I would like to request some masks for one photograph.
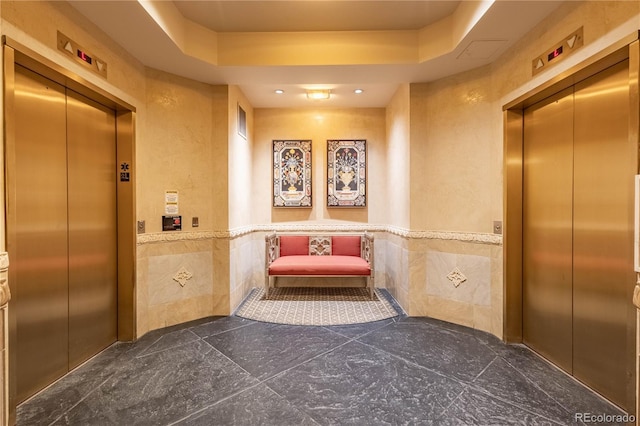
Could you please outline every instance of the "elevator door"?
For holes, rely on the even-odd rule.
[[[9,152],[7,166],[8,219],[7,246],[12,265],[10,269],[13,295],[12,306],[15,317],[15,357],[16,399],[19,403],[115,341],[117,332],[116,193],[115,112],[16,64],[15,83],[15,144],[7,147]]]
[[[624,61],[525,110],[524,126],[523,295],[523,338],[527,345],[629,412],[634,413],[635,398],[633,390],[635,334],[635,322],[631,300],[635,279],[633,257],[634,176],[637,172],[637,145],[629,140],[629,84],[628,61]]]

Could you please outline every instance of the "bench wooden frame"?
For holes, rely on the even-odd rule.
[[[266,253],[265,272],[265,297],[269,298],[269,289],[275,286],[278,277],[366,277],[370,296],[374,300],[374,236],[368,233],[360,234],[333,234],[329,235],[291,234],[285,234],[279,235],[274,232],[265,236]],[[280,237],[309,237],[309,250],[304,259],[315,263],[313,259],[322,257],[321,273],[304,274],[294,273],[278,273],[271,270],[272,264],[281,257],[280,248]],[[346,257],[362,259],[368,264],[367,268],[360,267],[360,272],[354,273],[343,273],[334,269],[331,264],[326,258],[332,256],[331,247],[334,237],[360,237],[359,257],[354,254],[347,256],[334,256],[342,261],[351,262]]]

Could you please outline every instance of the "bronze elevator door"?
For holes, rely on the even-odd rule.
[[[635,402],[634,387],[635,315],[631,300],[635,280],[633,253],[634,176],[637,172],[637,145],[629,140],[629,80],[628,61],[624,61],[589,78],[525,110],[524,126],[523,251],[523,338],[527,345],[630,413],[634,412]]]
[[[11,373],[16,382],[16,402],[21,402],[114,342],[117,336],[116,162],[115,141],[115,112],[21,66],[15,65],[15,143],[7,146],[7,192],[8,196],[7,245],[11,263],[11,285],[14,298],[11,303],[13,343]]]

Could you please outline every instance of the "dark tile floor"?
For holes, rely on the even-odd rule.
[[[491,335],[432,319],[400,317],[368,324],[326,327],[292,326],[261,323],[232,316],[202,320],[148,333],[136,342],[116,344],[18,408],[19,425],[308,425],[442,425],[453,424],[504,425],[511,424],[534,425],[575,424],[575,413],[622,415],[619,410],[521,346],[507,346]]]

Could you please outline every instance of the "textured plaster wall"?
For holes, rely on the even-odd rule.
[[[493,64],[431,83],[401,85],[386,109],[254,109],[235,86],[209,86],[146,68],[64,2],[2,2],[1,31],[6,35],[136,107],[136,180],[138,220],[146,220],[148,233],[159,233],[165,190],[179,190],[185,235],[194,230],[195,237],[181,241],[163,241],[138,245],[137,273],[138,333],[207,315],[229,313],[255,283],[260,283],[264,251],[261,232],[234,238],[211,236],[252,225],[299,223],[385,225],[410,231],[491,232],[491,222],[502,218],[502,105],[536,87],[640,27],[640,2],[566,2]],[[386,285],[411,315],[429,315],[502,334],[502,246],[459,241],[408,238],[378,232],[376,260],[379,285]],[[276,209],[271,207],[271,141],[275,139],[313,139],[313,207],[309,209]],[[353,139],[368,140],[368,207],[361,209],[326,209],[326,139]],[[581,25],[585,31],[585,46],[574,55],[532,78],[530,60]],[[106,81],[56,50],[56,30],[60,30],[109,62],[110,72]],[[452,291],[443,277],[448,268],[455,265],[471,280]],[[237,136],[237,104],[246,110],[249,133],[247,139]],[[183,289],[173,277],[182,266],[192,274]],[[191,216],[199,216],[200,228],[190,228]]]
[[[165,212],[164,191],[175,190],[179,195],[179,213],[183,218],[182,232],[200,232],[226,230],[228,217],[227,182],[226,168],[229,149],[227,137],[228,103],[228,87],[199,83],[157,70],[147,69],[146,77],[147,87],[146,94],[148,123],[155,123],[147,128],[148,142],[139,147],[139,186],[145,189],[138,197],[138,218],[147,221],[147,233],[161,233],[161,219]],[[138,246],[138,276],[137,285],[142,296],[138,308],[139,330],[146,331],[215,314],[227,314],[229,310],[229,263],[228,240],[207,238],[202,240],[161,241]],[[175,279],[182,270],[190,277],[183,284]],[[192,227],[192,217],[199,217],[199,227]],[[221,126],[224,132],[213,126]],[[161,237],[172,236],[165,233]]]
[[[386,147],[385,128],[385,110],[381,108],[337,109],[269,109],[262,108],[254,110],[254,125],[255,145],[254,149],[253,204],[255,215],[253,222],[260,224],[297,222],[302,221],[318,222],[331,221],[366,223],[385,223],[387,206],[386,193],[386,171],[384,155]],[[326,173],[327,146],[326,141],[331,139],[366,139],[368,168],[367,183],[367,206],[363,208],[326,208]],[[272,140],[312,140],[312,208],[274,208],[272,200]]]
[[[132,105],[136,108],[136,163],[133,171],[136,178],[136,198],[137,219],[146,221],[146,234],[160,234],[165,190],[178,190],[180,197],[180,213],[183,217],[183,233],[202,231],[209,234],[229,230],[229,170],[230,117],[236,117],[235,106],[229,107],[243,95],[227,86],[210,86],[145,67],[65,2],[20,2],[2,1],[2,33]],[[209,315],[229,313],[229,238],[214,239],[210,235],[204,240],[164,241],[138,245],[136,269],[137,333],[140,337],[149,330]],[[109,74],[106,80],[92,73],[57,50],[56,34],[58,30],[80,43],[88,50],[96,53],[109,64]],[[183,266],[192,276],[182,288],[173,278]],[[200,226],[192,229],[190,219],[199,216]]]
[[[492,220],[502,220],[503,152],[502,106],[596,53],[614,42],[640,28],[640,2],[566,2],[491,65],[432,82],[410,85],[410,167],[411,171],[410,230],[437,230],[491,233]],[[501,337],[503,317],[503,259],[502,246],[479,244],[462,241],[410,240],[408,244],[409,254],[409,294],[403,306],[410,315],[426,315],[485,330]],[[580,26],[585,26],[585,47],[535,77],[531,76],[531,60]],[[446,276],[457,267],[468,280],[455,288]]]
[[[211,197],[214,193],[211,172],[215,142],[212,137],[212,127],[213,105],[212,100],[213,86],[196,82],[157,70],[147,69],[146,74],[147,91],[146,96],[147,122],[154,124],[147,126],[145,139],[153,142],[140,141],[138,148],[138,185],[145,190],[138,194],[138,217],[146,219],[146,232],[162,232],[162,217],[165,213],[165,190],[175,190],[179,191],[179,213],[183,218],[182,230],[192,231],[191,218],[195,216],[199,217],[200,224],[199,229],[213,229],[213,203]]]
[[[229,86],[228,111],[229,146],[228,151],[228,181],[229,225],[227,229],[237,229],[253,225],[252,218],[255,213],[252,203],[254,192],[252,188],[254,169],[253,163],[254,137],[253,127],[254,117],[253,108],[240,89],[236,86]],[[253,287],[261,283],[257,278],[264,269],[264,253],[260,256],[255,251],[260,249],[264,250],[257,235],[249,234],[229,241],[229,282],[230,311],[236,308]],[[242,136],[239,132],[238,107],[242,107],[246,114],[246,135]]]
[[[253,170],[252,160],[253,118],[253,108],[240,89],[236,86],[229,86],[228,122],[229,134],[228,167],[229,229],[251,225],[252,208],[251,204],[253,196],[251,189]],[[240,135],[238,131],[238,110],[239,106],[245,111],[247,132],[246,138]]]
[[[387,224],[404,228],[409,228],[411,200],[410,196],[411,182],[409,158],[410,158],[410,131],[411,127],[410,106],[410,84],[401,84],[386,108],[386,140],[385,165],[387,177],[386,182],[386,191],[389,201],[386,205]]]
[[[386,141],[385,164],[387,178],[386,194],[389,200],[386,206],[387,225],[407,230],[410,229],[410,209],[411,205],[410,192],[412,187],[411,176],[410,152],[411,146],[411,121],[410,84],[401,84],[386,108]],[[404,238],[386,233],[377,233],[375,245],[376,253],[376,286],[385,287],[404,308],[410,306],[408,263],[408,241]]]
[[[498,198],[493,195],[501,192],[501,182],[491,180],[491,171],[495,164],[492,160],[492,145],[501,144],[494,133],[490,124],[495,115],[491,107],[491,77],[489,68],[485,67],[433,83],[411,85],[411,187],[410,220],[412,229],[451,230],[462,232],[492,232],[492,202]]]

